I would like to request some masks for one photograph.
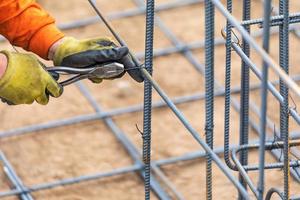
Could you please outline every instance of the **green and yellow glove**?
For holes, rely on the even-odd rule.
[[[3,76],[0,80],[0,95],[1,99],[10,104],[18,105],[19,104],[31,104],[35,101],[40,104],[45,105],[49,102],[49,95],[55,97],[59,97],[62,93],[62,88],[43,67],[39,62],[36,57],[30,54],[26,54],[10,52],[6,51],[1,51],[1,53],[5,54],[8,60],[8,65],[5,72]]]
[[[129,51],[127,47],[117,47],[111,39],[103,38],[79,40],[71,37],[65,37],[62,42],[57,48],[54,54],[53,62],[57,66],[61,65],[62,66],[79,67],[79,68],[91,66],[97,64],[103,64],[111,62],[118,62],[124,65],[124,69],[132,69],[136,68],[136,67],[129,54],[128,55]],[[136,81],[141,82],[143,81],[143,77],[138,70],[130,70],[129,73]],[[101,79],[94,79],[91,81],[98,83],[102,81]],[[122,74],[117,78],[122,77],[125,72]]]

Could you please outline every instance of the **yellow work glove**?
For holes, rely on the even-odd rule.
[[[9,104],[31,104],[35,101],[40,104],[45,105],[49,102],[49,95],[55,97],[59,97],[62,93],[62,88],[48,73],[39,62],[36,57],[30,54],[25,54],[5,51],[1,51],[1,53],[5,54],[8,60],[8,65],[5,72],[3,76],[0,80],[0,95],[1,99]]]
[[[123,64],[125,69],[137,69],[129,54],[128,55],[129,51],[127,47],[117,47],[114,42],[107,38],[100,38],[92,39],[78,40],[72,37],[65,37],[62,42],[55,51],[53,60],[55,66],[64,66],[77,67],[79,68],[91,66],[97,64],[103,64],[111,62],[117,62]],[[139,74],[141,73],[136,74],[136,70],[130,70],[129,73],[136,81],[141,82],[143,81],[143,77]],[[101,79],[94,79],[91,81],[98,83],[102,81]],[[122,74],[117,78],[122,77],[125,72]]]

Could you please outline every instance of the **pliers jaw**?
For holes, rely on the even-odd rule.
[[[66,86],[81,80],[86,79],[91,79],[95,78],[104,79],[110,79],[115,78],[121,75],[125,71],[124,66],[123,64],[115,62],[111,62],[113,63],[102,64],[98,64],[90,67],[78,68],[71,67],[65,66],[56,66],[47,68],[47,70],[51,75],[54,79],[58,81],[60,77],[60,74],[71,75],[75,75],[70,78],[59,83],[63,86]]]
[[[124,65],[116,62],[112,63],[110,63],[103,66],[96,67],[88,74],[92,77],[88,77],[91,78],[110,79],[117,77],[124,72]]]

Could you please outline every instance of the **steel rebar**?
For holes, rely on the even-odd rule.
[[[215,17],[215,13],[213,4],[209,0],[205,0],[205,59],[205,95],[206,93],[205,101],[205,130],[206,142],[209,147],[213,150],[214,146],[213,142],[214,138],[213,139],[214,129],[214,50],[215,44],[214,46]],[[213,182],[212,175],[212,159],[210,155],[207,155],[206,160],[206,200],[212,200],[212,180]]]
[[[240,145],[248,144],[249,132],[249,96],[250,90],[249,92],[250,78],[250,72],[248,64],[242,60],[241,61],[241,80],[240,78],[241,85],[242,91],[241,89],[240,102],[241,107],[240,114],[240,130],[239,135]],[[251,1],[249,0],[243,0],[243,6],[242,19],[245,20],[249,20],[251,17]],[[248,161],[248,153],[247,149],[243,151],[242,151],[240,155],[240,161],[242,165],[247,165]],[[250,58],[250,47],[248,43],[246,42],[244,38],[242,40],[242,49],[246,56]],[[247,185],[242,175],[240,173],[239,178],[239,179],[241,183],[247,189]],[[247,31],[250,35],[250,26],[248,25],[243,25],[244,30]],[[244,199],[239,193],[239,199],[242,200]]]
[[[284,99],[284,104],[280,106],[280,136],[284,142],[283,156],[284,162],[284,166],[283,170],[284,176],[284,200],[289,200],[290,193],[289,188],[290,177],[289,156],[289,92],[288,88],[280,78],[280,92]],[[289,75],[289,17],[289,0],[279,0],[279,14],[284,16],[283,20],[283,24],[278,28],[280,28],[279,37],[280,38],[279,43],[279,52],[280,54],[279,59],[280,65],[285,72]]]
[[[152,121],[151,123],[152,115],[152,85],[148,80],[144,80],[144,112],[143,125],[144,123],[143,130],[143,161],[145,165],[144,171],[145,175],[145,179],[144,183],[145,187],[145,200],[150,200],[150,190],[151,168],[151,131]],[[145,67],[149,74],[152,75],[153,67],[153,51],[154,29],[154,18],[155,0],[147,0],[146,11],[146,30],[145,53]]]
[[[259,157],[259,178],[257,190],[258,190],[258,198],[259,200],[263,200],[264,198],[265,182],[265,150],[266,132],[267,124],[266,126],[267,114],[267,109],[268,87],[268,64],[265,62],[263,62],[262,78],[261,99],[261,105],[260,126],[260,132],[261,132],[260,136]],[[270,26],[271,4],[271,0],[266,0],[264,4],[264,17],[263,28],[264,32],[263,39],[263,47],[266,52],[269,52],[270,34]]]

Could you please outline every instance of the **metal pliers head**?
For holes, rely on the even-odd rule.
[[[95,78],[104,79],[109,79],[116,78],[121,75],[125,72],[124,65],[120,63],[114,62],[111,63],[94,65],[89,67],[79,68],[64,66],[56,66],[47,68],[47,70],[51,75],[54,78],[58,81],[60,77],[61,74],[66,75],[73,75],[72,77],[59,83],[63,86],[66,86],[81,80],[86,79],[91,79]]]

